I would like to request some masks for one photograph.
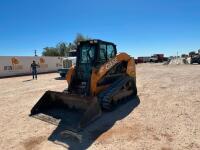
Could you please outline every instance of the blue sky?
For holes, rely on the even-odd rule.
[[[196,50],[200,48],[200,0],[97,0],[26,0],[0,0],[0,56],[5,55],[16,55],[20,56],[33,55],[34,50],[37,49],[40,55],[44,47],[49,46],[54,46],[61,41],[72,42],[78,32],[93,38],[98,38],[116,43],[119,51],[124,51],[134,56],[147,56],[156,53],[165,53],[167,56],[172,55],[176,55],[176,52],[183,53],[187,52],[191,50]]]

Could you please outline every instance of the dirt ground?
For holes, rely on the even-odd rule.
[[[123,150],[128,149],[132,150],[151,149],[165,150],[200,149],[200,65],[172,65],[150,64],[139,64],[137,67],[137,77],[138,97],[119,106],[112,112],[104,113],[102,117],[94,123],[94,127],[90,127],[82,134],[83,140],[81,143],[75,139],[61,137],[60,131],[63,129],[28,116],[32,107],[39,99],[45,91],[49,90],[62,91],[66,86],[66,80],[59,80],[59,75],[55,73],[39,75],[38,80],[30,80],[32,76],[28,76],[0,79],[0,149],[7,150],[13,149],[22,150],[28,150],[32,149],[37,150],[43,150],[82,149],[94,149]]]

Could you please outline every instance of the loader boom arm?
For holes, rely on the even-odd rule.
[[[93,68],[91,77],[90,88],[91,95],[94,96],[98,94],[100,92],[108,86],[102,86],[98,87],[97,84],[100,79],[113,67],[117,64],[121,62],[127,62],[127,65],[126,74],[136,79],[135,63],[133,58],[131,58],[128,54],[124,53],[120,53],[115,56],[115,57],[104,64],[98,69],[97,68]],[[75,72],[75,68],[73,66],[68,72],[66,78],[69,86]]]
[[[135,78],[136,76],[135,67],[135,63],[134,61],[128,54],[124,53],[119,53],[118,55],[109,61],[107,62],[103,65],[102,65],[96,74],[97,75],[96,79],[98,80],[102,78],[102,76],[103,76],[115,65],[120,62],[124,61],[128,62],[127,69],[126,73],[131,76]]]
[[[135,80],[136,78],[135,64],[134,59],[131,58],[128,54],[124,53],[119,53],[118,55],[109,61],[107,62],[98,69],[100,70],[96,70],[96,68],[93,69],[91,79],[91,91],[92,95],[96,95],[104,89],[106,87],[98,87],[97,84],[100,79],[113,67],[117,64],[123,61],[127,62],[127,67],[126,74],[134,78]]]

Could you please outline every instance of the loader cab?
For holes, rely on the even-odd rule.
[[[112,43],[103,41],[101,40],[86,40],[88,41],[83,41],[79,43],[78,42],[77,55],[77,64],[76,62],[77,67],[76,69],[77,75],[79,80],[87,82],[90,78],[92,72],[92,68],[94,67],[98,69],[100,66],[111,59],[116,56],[117,52],[116,47],[116,45]]]
[[[116,45],[112,43],[100,40],[88,40],[80,42],[79,41],[77,48],[77,53],[76,72],[76,84],[83,85],[87,87],[88,87],[91,77],[93,67],[94,68],[98,69],[103,64],[111,59],[116,56],[117,52],[116,47]]]
[[[94,67],[95,67],[99,68],[98,67],[111,59],[116,56],[117,51],[116,49],[116,45],[115,45],[112,43],[101,41],[100,41],[98,45],[97,57],[96,61],[94,65]]]
[[[99,40],[86,40],[88,41],[83,41],[78,43],[78,49],[77,54],[78,52],[77,64],[86,64],[84,63],[90,64],[94,67],[98,67],[99,64],[102,64],[106,62],[116,56],[117,51],[116,49],[116,45],[110,42],[107,42]]]

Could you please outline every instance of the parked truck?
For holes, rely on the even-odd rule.
[[[191,64],[196,63],[200,64],[200,54],[199,53],[195,53],[197,54],[191,56],[191,61],[190,62]]]
[[[150,62],[158,63],[159,62],[163,62],[164,60],[164,54],[154,54],[154,55],[150,57]]]
[[[76,62],[76,55],[77,51],[75,50],[70,50],[67,55],[67,56],[63,58],[62,63],[62,68],[58,69],[58,71],[61,77],[64,78],[66,75],[69,69],[73,66],[75,66]]]
[[[147,56],[143,57],[145,56],[141,57],[138,57],[137,61],[138,59],[138,63],[145,63],[150,62],[150,57],[145,57]]]
[[[65,57],[67,58],[63,58],[62,63],[62,68],[58,69],[58,71],[61,77],[64,78],[66,75],[69,69],[74,65],[75,67],[76,61],[76,57]]]

